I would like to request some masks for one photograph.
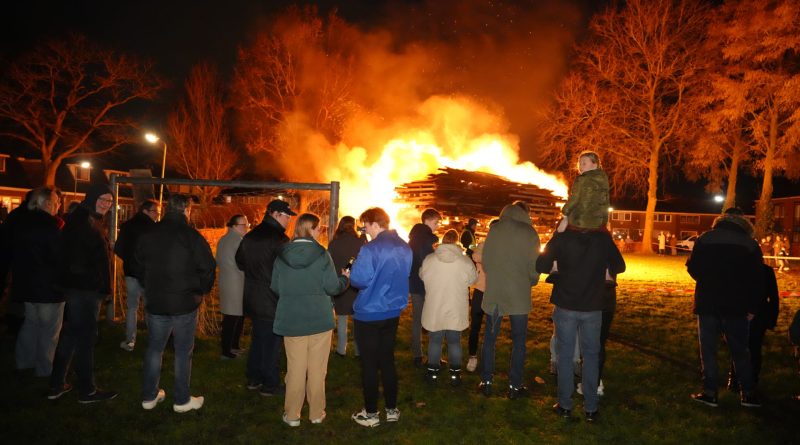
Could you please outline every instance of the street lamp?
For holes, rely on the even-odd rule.
[[[720,203],[724,202],[725,198],[721,195],[715,195],[713,199],[714,199],[715,202]]]
[[[162,141],[163,143],[163,155],[162,162],[161,179],[163,180],[165,176],[165,165],[167,150],[167,145],[166,141]],[[144,136],[147,141],[152,144],[159,142],[160,138],[156,134],[152,133],[146,133]],[[159,209],[163,212],[162,204],[163,196],[163,189],[164,185],[163,182],[160,184],[159,199]]]
[[[75,166],[74,173],[74,189],[73,194],[74,200],[77,200],[77,186],[78,170],[78,166],[82,169],[86,170],[91,168],[91,163],[87,161],[83,161],[78,165]]]

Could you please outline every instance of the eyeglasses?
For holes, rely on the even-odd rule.
[[[249,223],[236,223],[238,224],[234,224],[234,226],[244,226],[249,227],[252,225]]]

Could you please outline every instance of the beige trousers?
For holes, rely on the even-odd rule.
[[[284,408],[288,420],[299,420],[305,397],[309,405],[309,418],[313,420],[322,418],[326,408],[325,383],[333,330],[308,336],[290,337],[284,337],[284,341],[287,358],[286,388]]]

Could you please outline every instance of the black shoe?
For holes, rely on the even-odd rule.
[[[717,396],[708,395],[708,394],[702,392],[700,393],[692,394],[691,397],[694,400],[712,407],[718,407],[718,401]]]
[[[253,381],[248,381],[246,385],[246,388],[249,390],[256,390],[261,388],[262,387],[262,383]]]
[[[453,387],[457,387],[461,386],[462,382],[461,377],[461,370],[459,369],[450,369],[450,385]]]
[[[516,387],[509,385],[507,397],[512,400],[525,396],[527,394],[528,388],[524,385]]]
[[[761,403],[759,399],[755,394],[751,394],[747,395],[743,393],[740,400],[741,406],[755,408],[761,407]]]
[[[425,375],[425,379],[428,384],[434,385],[436,384],[438,380],[439,368],[434,368],[428,367]]]
[[[277,385],[279,386],[268,388],[262,387],[259,392],[262,396],[266,397],[270,397],[285,394],[285,386],[281,385]]]
[[[58,388],[51,388],[46,397],[50,400],[56,400],[73,389],[72,385],[65,383],[64,385]]]
[[[561,417],[568,420],[572,418],[571,415],[571,410],[563,408],[557,403],[556,403],[553,407],[554,412]]]
[[[422,357],[415,357],[413,360],[414,367],[418,368],[422,368],[423,366],[423,361]]]
[[[113,391],[105,391],[97,389],[92,393],[85,396],[79,396],[78,402],[82,404],[88,404],[98,402],[105,401],[113,399],[117,397],[118,393]]]
[[[596,422],[598,418],[599,414],[599,410],[597,410],[593,412],[585,412],[585,418],[587,422],[592,423]]]
[[[492,394],[492,382],[490,381],[481,381],[478,388],[481,393],[486,397],[490,397]]]
[[[339,353],[338,351],[334,351],[337,356],[341,358],[346,358],[346,354]]]

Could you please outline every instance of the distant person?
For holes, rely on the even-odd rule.
[[[775,238],[772,247],[772,254],[775,258],[774,261],[779,273],[783,271],[784,263],[782,257],[783,243],[782,236],[776,233]]]
[[[284,200],[274,200],[269,203],[264,217],[261,223],[243,237],[235,257],[238,266],[245,274],[243,307],[244,311],[252,320],[252,336],[247,365],[247,389],[260,390],[260,394],[267,397],[283,393],[284,389],[281,384],[279,366],[282,338],[273,331],[278,296],[270,287],[275,259],[285,243],[289,241],[285,231],[292,217],[297,215]]]
[[[766,264],[762,264],[764,276],[764,287],[758,308],[749,324],[748,340],[754,385],[758,385],[760,372],[762,368],[762,345],[767,330],[774,329],[777,323],[780,305],[778,287],[774,269]],[[741,388],[736,375],[735,363],[731,360],[727,388],[732,391],[739,392]]]
[[[468,352],[469,356],[466,367],[468,372],[473,372],[477,369],[478,361],[477,355],[480,331],[483,322],[484,314],[482,307],[483,297],[486,287],[486,277],[483,265],[483,256],[484,243],[479,243],[473,252],[472,259],[475,264],[477,273],[477,279],[473,286],[472,297],[470,300],[470,322],[468,342]]]
[[[469,327],[469,287],[477,280],[477,271],[472,261],[465,255],[457,244],[459,234],[454,230],[447,230],[442,239],[442,244],[436,247],[434,253],[426,257],[420,269],[420,278],[424,281],[426,289],[426,301],[422,315],[422,324],[429,334],[428,360],[426,379],[432,384],[438,380],[443,341],[447,341],[447,352],[450,371],[450,382],[452,386],[459,386],[461,382],[462,351],[460,342],[461,332]]]
[[[669,238],[669,244],[672,256],[676,256],[677,254],[677,239],[675,235],[676,234],[671,234]]]
[[[663,231],[660,231],[658,237],[657,236],[658,244],[658,253],[659,255],[663,255],[665,254],[666,244],[666,236]]]
[[[340,219],[333,238],[328,245],[328,250],[332,258],[337,271],[350,267],[357,256],[361,248],[366,242],[365,237],[360,237],[356,231],[356,220],[351,216],[345,216]],[[352,318],[353,312],[353,305],[358,291],[349,285],[342,293],[334,297],[334,308],[337,319],[336,325],[337,337],[336,354],[341,357],[346,357],[348,339],[348,318]],[[353,345],[355,356],[359,356],[357,344],[354,339]]]
[[[554,305],[553,317],[556,333],[558,392],[558,401],[553,407],[557,414],[565,418],[570,418],[574,403],[572,399],[575,359],[574,355],[576,336],[579,340],[582,363],[580,391],[584,397],[585,420],[595,422],[599,414],[599,386],[603,330],[603,313],[609,306],[606,295],[605,275],[608,270],[614,276],[625,271],[625,263],[613,240],[605,233],[594,231],[582,231],[568,230],[553,237],[535,264],[539,272],[549,271],[556,260],[561,265],[558,279],[554,281],[550,302]]]
[[[523,202],[505,206],[501,213],[499,221],[491,227],[486,239],[482,257],[487,279],[487,284],[481,309],[488,315],[483,345],[480,390],[486,397],[491,396],[495,363],[495,346],[503,317],[508,316],[511,326],[512,350],[509,377],[508,397],[513,400],[528,391],[523,379],[526,353],[526,342],[528,319],[531,308],[531,287],[537,284],[539,276],[534,267],[539,254],[539,237],[533,226],[526,206]]]
[[[396,337],[400,314],[408,303],[409,279],[412,263],[412,251],[390,226],[390,218],[382,208],[370,208],[361,214],[360,219],[371,241],[362,247],[352,267],[350,279],[353,287],[360,289],[353,306],[355,336],[361,355],[362,388],[364,399],[364,408],[350,417],[361,426],[374,427],[381,423],[377,406],[379,373],[382,382],[385,404],[386,422],[399,422],[400,414],[397,404],[398,384],[394,354]]]
[[[409,234],[408,244],[413,251],[413,259],[409,281],[410,296],[412,308],[411,348],[415,367],[423,367],[422,348],[422,328],[421,319],[425,298],[425,289],[423,281],[419,278],[419,270],[424,259],[434,251],[434,245],[440,241],[435,234],[441,219],[441,215],[437,210],[430,208],[423,211],[421,215],[421,222],[413,226]]]
[[[766,235],[766,237],[762,239],[760,245],[762,254],[765,258],[765,263],[769,265],[775,265],[775,261],[772,259],[766,259],[766,257],[772,256],[773,251],[772,244],[772,239],[771,235]]]
[[[748,326],[760,307],[765,286],[760,247],[752,237],[753,229],[740,209],[734,207],[726,210],[713,224],[712,229],[699,237],[686,263],[688,272],[696,282],[694,312],[698,319],[698,331],[703,379],[703,392],[690,395],[692,399],[713,407],[718,406],[719,375],[716,355],[720,333],[724,334],[734,363],[741,388],[741,406],[758,408],[761,404],[755,392],[755,386],[748,342]]]
[[[159,387],[163,354],[170,336],[173,336],[174,354],[174,412],[181,413],[200,409],[204,403],[204,397],[190,395],[190,381],[195,335],[198,317],[198,309],[204,296],[210,293],[214,283],[216,266],[209,244],[200,233],[189,225],[191,209],[191,199],[188,195],[174,194],[169,197],[165,215],[156,225],[141,237],[135,252],[136,260],[141,264],[146,297],[145,308],[148,331],[148,342],[143,365],[142,407],[149,411],[165,399],[165,391]]]
[[[11,300],[24,302],[25,310],[25,318],[16,340],[15,356],[17,369],[21,370],[33,368],[37,377],[49,377],[52,371],[54,357],[62,324],[65,301],[62,293],[57,289],[56,282],[57,265],[56,261],[61,225],[60,220],[55,217],[61,203],[54,187],[41,187],[33,190],[27,204],[28,209],[20,220],[11,242],[12,257],[11,270],[13,278],[11,285]]]
[[[241,214],[237,214],[232,216],[226,225],[228,232],[218,241],[216,253],[216,262],[219,269],[218,287],[220,303],[220,311],[223,316],[221,334],[221,359],[235,359],[242,351],[240,347],[240,340],[243,328],[243,299],[245,275],[237,266],[235,256],[243,237],[247,232],[250,226],[246,216]]]
[[[126,337],[120,344],[121,348],[127,351],[134,351],[137,331],[137,322],[139,303],[144,297],[144,289],[141,279],[141,267],[135,259],[135,251],[139,238],[154,226],[159,214],[158,202],[148,199],[142,203],[137,213],[127,221],[121,225],[118,238],[114,246],[114,253],[123,260],[123,270],[125,278],[127,311],[126,316]]]
[[[470,218],[465,228],[462,233],[460,238],[460,242],[464,249],[468,257],[472,258],[474,248],[477,246],[476,230],[478,225],[478,221],[474,218]]]
[[[48,399],[56,400],[73,388],[66,381],[70,364],[74,364],[78,387],[78,402],[85,404],[108,400],[117,397],[117,392],[97,389],[94,379],[94,351],[100,305],[111,293],[111,267],[112,253],[104,222],[104,217],[115,201],[107,185],[93,185],[82,202],[66,219],[58,251],[58,284],[63,291],[66,299],[65,314],[66,321],[61,332],[51,375]]]
[[[286,391],[282,421],[293,427],[299,426],[304,399],[308,399],[311,424],[320,424],[326,417],[326,404],[325,385],[334,319],[332,311],[331,297],[340,293],[347,288],[349,271],[343,268],[337,271],[331,257],[317,241],[321,231],[320,219],[316,214],[303,213],[296,220],[293,240],[284,246],[275,262],[270,288],[279,295],[274,324],[274,333],[283,336],[287,360]]]

